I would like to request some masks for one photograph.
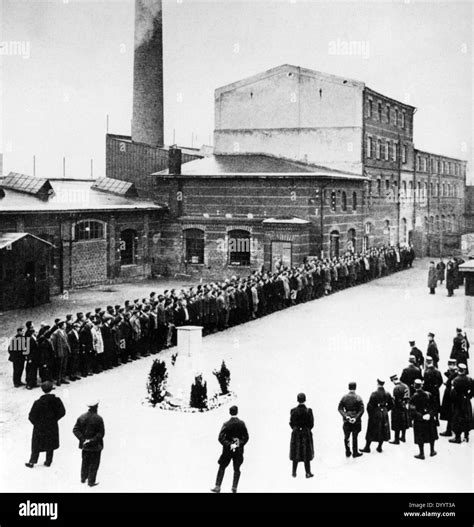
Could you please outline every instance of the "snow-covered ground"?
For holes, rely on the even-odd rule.
[[[345,458],[341,419],[337,411],[338,400],[347,390],[347,382],[358,381],[358,392],[366,403],[378,377],[392,390],[389,375],[400,372],[406,364],[409,352],[408,340],[415,339],[418,346],[425,352],[428,331],[435,332],[444,372],[456,326],[464,324],[464,292],[457,289],[455,298],[447,298],[444,287],[438,289],[436,296],[430,296],[426,287],[427,261],[415,261],[415,268],[290,309],[205,338],[203,342],[202,361],[204,370],[209,372],[225,360],[231,372],[231,389],[236,392],[241,417],[247,424],[251,438],[246,449],[239,490],[243,492],[473,492],[473,441],[455,446],[442,437],[437,443],[438,456],[421,461],[413,457],[417,450],[410,430],[407,443],[399,446],[385,444],[383,454],[374,451],[358,459]],[[207,413],[176,413],[151,408],[145,403],[147,375],[155,355],[60,388],[55,391],[65,404],[68,413],[60,422],[60,447],[50,468],[42,466],[43,459],[32,471],[23,465],[29,456],[31,429],[27,416],[32,403],[42,393],[11,388],[10,372],[2,376],[0,430],[0,492],[206,492],[213,486],[220,449],[217,438],[222,422],[228,418],[228,405]],[[91,397],[101,399],[99,410],[106,425],[105,446],[98,476],[99,486],[90,490],[79,482],[80,452],[71,428]],[[315,459],[313,463],[314,478],[306,481],[302,465],[297,479],[292,478],[289,458],[289,409],[296,405],[296,394],[303,390],[315,415]],[[229,491],[231,484],[231,470],[229,466],[222,491]],[[360,444],[364,437],[367,418],[364,414]],[[169,358],[170,350],[162,355]]]

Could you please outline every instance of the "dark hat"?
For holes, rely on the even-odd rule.
[[[306,400],[306,395],[303,393],[299,393],[297,396],[297,402],[300,403],[304,403]]]
[[[398,376],[399,375],[395,374],[391,376],[390,375],[390,380],[393,382],[397,380],[398,380]]]
[[[231,416],[234,416],[238,414],[238,407],[235,405],[234,405],[229,408],[229,412]]]
[[[71,320],[73,316],[73,314],[67,314],[66,316],[66,320]]]
[[[53,383],[50,381],[46,381],[41,384],[41,387],[44,393],[48,393],[52,391],[53,389]]]
[[[456,328],[457,333],[458,332],[462,332],[462,329],[460,328]]]
[[[434,333],[430,332],[428,333],[428,337],[433,337],[436,335]]]
[[[414,384],[415,388],[421,388],[423,384],[423,381],[420,379],[415,379]]]
[[[83,312],[78,312],[76,315],[77,318],[80,318],[84,316]]]
[[[377,384],[380,386],[384,386],[385,383],[386,382],[379,379],[377,379]]]
[[[33,325],[33,322],[31,321],[27,321],[25,324],[26,327],[29,328]]]
[[[411,341],[409,341],[409,345],[412,346],[416,345],[415,344],[415,341],[413,340]]]
[[[96,309],[95,307],[95,313],[100,313],[102,309],[101,307],[97,307]]]
[[[409,360],[410,363],[416,363],[417,361],[416,362],[416,357],[414,355],[410,355],[408,360]]]
[[[90,318],[91,316],[91,312],[86,312],[85,315],[86,318]]]
[[[60,321],[61,319],[60,318],[56,318],[54,321],[55,325],[57,325]]]
[[[358,387],[357,386],[356,382],[350,382],[348,385],[348,389],[350,390],[354,390]]]
[[[121,307],[121,305],[117,305],[119,304],[115,305],[115,310],[119,310]]]

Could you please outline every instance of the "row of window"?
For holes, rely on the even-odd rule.
[[[400,110],[395,106],[390,105],[389,103],[383,104],[380,100],[375,103],[370,96],[367,100],[367,117],[372,118],[385,123],[405,129],[407,124],[406,115],[405,110]]]
[[[378,138],[374,138],[370,135],[367,135],[366,140],[366,154],[367,158],[373,158],[378,160],[393,161],[397,161],[399,153],[399,145],[398,141],[393,141],[386,139]],[[401,157],[402,163],[407,163],[407,155],[408,149],[407,145],[403,144],[401,150]]]
[[[251,253],[251,236],[249,231],[243,230],[233,230],[228,232],[228,242],[227,246],[228,256],[228,264],[236,266],[249,266]],[[204,264],[204,231],[201,229],[186,229],[183,233],[185,249],[185,259],[186,263],[197,264]]]
[[[337,193],[334,189],[333,191],[325,191],[325,196],[326,204],[330,205],[330,210],[335,213],[337,206]],[[348,209],[348,202],[347,193],[343,190],[340,194],[340,205],[341,211],[346,212]],[[357,193],[353,191],[350,206],[352,211],[355,212],[357,209]]]
[[[428,158],[421,156],[417,156],[416,163],[416,167],[418,171],[422,172],[426,172],[429,170],[433,173],[452,175],[459,176],[463,175],[462,172],[461,164],[456,162],[436,160],[433,158],[429,158],[429,166],[428,163]]]
[[[428,197],[458,197],[458,186],[450,183],[432,183],[423,182],[418,181],[415,188],[412,181],[402,181],[402,185],[400,191],[400,198],[405,198],[409,199],[414,197],[418,199],[424,199]],[[385,196],[391,193],[396,195],[397,182],[386,179],[385,182]],[[382,196],[382,179],[378,178],[376,182],[377,187],[376,192],[377,196]],[[369,181],[369,195],[373,197],[372,185],[372,181]]]
[[[453,214],[449,214],[447,215],[424,217],[424,228],[426,232],[446,231],[451,232],[456,232],[456,216]]]

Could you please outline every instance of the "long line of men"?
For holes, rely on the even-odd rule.
[[[9,347],[9,359],[13,364],[13,383],[15,387],[23,386],[22,375],[26,365],[26,388],[31,389],[37,386],[38,373],[42,381],[55,381],[57,385],[80,379],[160,351],[176,344],[177,327],[185,325],[201,325],[205,336],[291,306],[302,303],[411,267],[415,256],[412,247],[392,247],[382,246],[359,253],[351,253],[330,259],[311,258],[303,264],[289,268],[280,264],[275,272],[257,271],[247,277],[233,277],[218,283],[201,284],[182,290],[170,289],[158,295],[153,291],[148,298],[125,301],[124,305],[109,306],[105,309],[97,308],[92,312],[69,314],[62,320],[57,318],[51,326],[43,322],[37,330],[32,320],[26,323],[26,329],[19,328]]]
[[[406,441],[406,431],[412,426],[414,431],[414,442],[419,446],[419,453],[414,457],[425,460],[424,445],[430,444],[430,456],[436,456],[435,441],[439,438],[437,429],[442,419],[447,422],[446,430],[439,435],[448,437],[455,436],[448,441],[460,445],[464,434],[464,441],[469,442],[469,433],[473,426],[471,400],[474,395],[474,381],[468,374],[469,342],[466,334],[457,328],[445,377],[443,399],[440,398],[440,389],[443,384],[443,376],[438,369],[439,352],[432,332],[428,334],[429,341],[425,358],[421,350],[417,348],[414,341],[409,342],[411,348],[408,366],[404,368],[400,376],[393,374],[390,378],[394,385],[392,394],[385,390],[383,381],[377,378],[377,389],[371,394],[367,407],[368,419],[365,447],[359,452],[358,445],[358,435],[361,430],[361,418],[365,410],[363,400],[355,391],[357,386],[354,382],[349,384],[349,392],[340,401],[338,410],[343,419],[344,444],[347,456],[359,457],[363,453],[371,453],[371,442],[377,442],[377,451],[381,454],[384,441],[396,445]],[[395,438],[390,441],[392,430]],[[391,411],[391,426],[389,413]],[[352,445],[349,444],[352,435]]]

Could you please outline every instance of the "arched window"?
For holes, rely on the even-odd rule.
[[[399,109],[395,108],[394,113],[394,123],[397,127],[398,125],[398,110]]]
[[[104,239],[104,224],[101,222],[93,220],[84,220],[75,224],[74,229],[74,239],[77,241],[84,241],[100,239]]]
[[[441,218],[441,230],[444,232],[446,229],[446,220],[445,215],[442,215]]]
[[[413,182],[411,181],[409,181],[409,187],[408,198],[411,199],[413,198]]]
[[[120,237],[120,253],[121,265],[132,265],[136,264],[137,255],[138,235],[137,231],[133,229],[126,229],[121,232]]]
[[[355,211],[357,210],[357,193],[354,191],[352,194],[352,210]]]
[[[401,198],[404,199],[407,197],[407,182],[405,181],[402,182]]]
[[[228,232],[228,247],[229,265],[246,266],[250,266],[251,248],[251,241],[250,232],[243,230],[233,230]]]
[[[340,236],[339,231],[335,230],[332,230],[330,234],[330,257],[338,257],[339,255],[339,240]]]
[[[185,251],[185,257],[187,263],[198,264],[204,264],[204,231],[200,229],[187,229],[184,231]]]
[[[333,191],[331,193],[331,200],[330,207],[332,212],[335,212],[336,210],[336,193],[337,192]]]
[[[444,197],[446,196],[446,186],[444,182],[442,185],[442,192],[441,196]]]
[[[405,244],[408,240],[408,235],[407,222],[406,218],[402,218],[401,223],[402,221],[402,240]]]
[[[430,183],[430,196],[434,196],[434,183]]]
[[[381,194],[381,179],[379,179],[381,178],[377,179],[377,193],[379,197]]]
[[[417,185],[417,198],[420,199],[421,197],[421,182],[418,182]]]
[[[425,198],[426,199],[428,195],[428,185],[425,181],[423,188],[423,198]]]
[[[342,211],[346,211],[347,209],[347,196],[345,191],[342,191],[341,196],[341,209]]]
[[[425,232],[429,232],[429,222],[428,217],[424,217],[424,228]]]
[[[452,188],[450,184],[448,182],[447,189],[447,195],[448,197],[452,197]]]
[[[351,252],[355,252],[356,248],[356,233],[355,229],[352,228],[348,230],[347,237],[347,250]]]
[[[376,158],[379,159],[381,158],[381,146],[382,144],[381,139],[377,139],[376,148]]]
[[[436,195],[437,197],[440,196],[440,185],[438,182],[436,185]]]
[[[440,230],[440,228],[439,215],[436,215],[435,218],[435,230],[438,231]]]

